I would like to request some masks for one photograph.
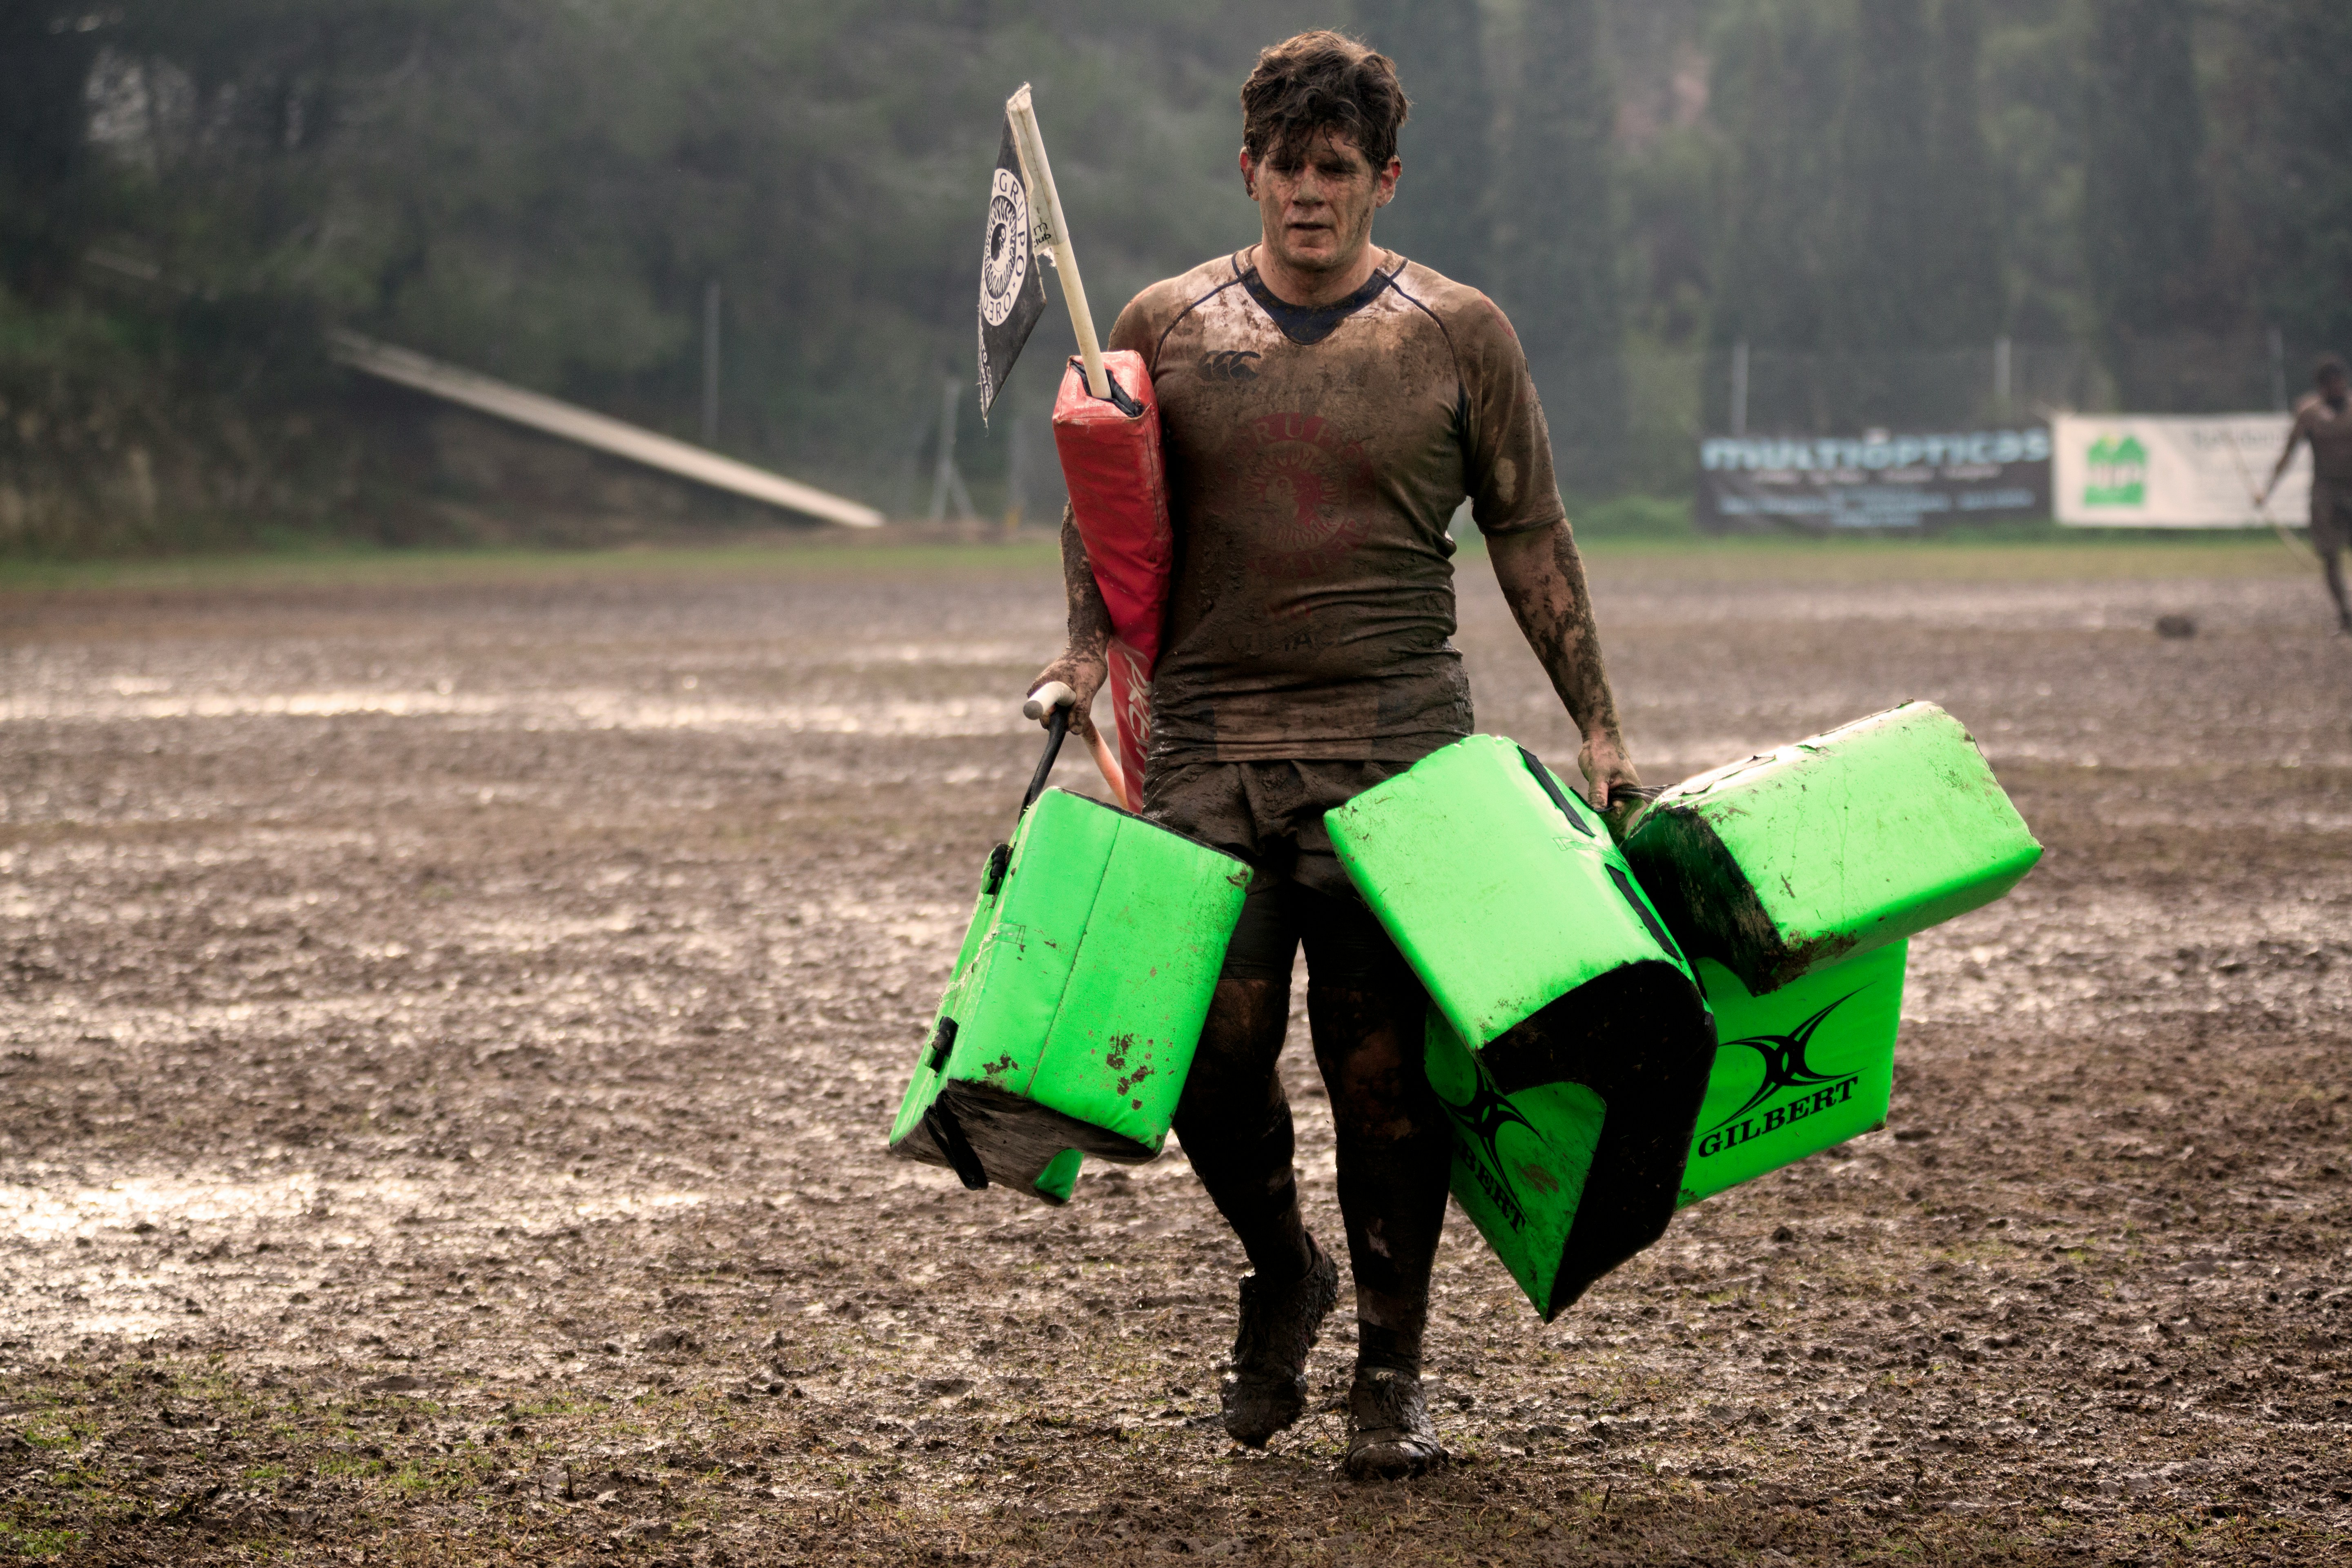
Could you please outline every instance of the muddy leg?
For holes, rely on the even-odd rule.
[[[1450,1135],[1423,1069],[1424,995],[1409,973],[1378,987],[1309,984],[1309,1012],[1318,1059],[1330,1094],[1337,1131],[1339,1190],[1357,1290],[1360,1330],[1358,1366],[1419,1373],[1433,1258],[1443,1225],[1450,1161]]]
[[[2342,570],[2342,551],[2330,542],[2322,546],[2322,563],[2325,583],[2337,613],[2340,630],[2352,632],[2352,604],[2347,604],[2347,591]]]
[[[1293,1161],[1293,1121],[1276,1067],[1287,1024],[1287,976],[1222,977],[1175,1121],[1190,1162],[1244,1247],[1255,1270],[1241,1281],[1235,1338],[1219,1399],[1227,1434],[1247,1446],[1261,1447],[1304,1414],[1307,1392],[1303,1369],[1321,1324],[1338,1298],[1337,1268],[1318,1251],[1301,1224]]]
[[[1285,1284],[1304,1275],[1313,1258],[1300,1219],[1294,1167],[1293,1118],[1276,1067],[1286,1030],[1289,989],[1286,980],[1221,978],[1173,1122],[1187,1157],[1217,1207],[1234,1229],[1258,1276],[1274,1284]]]

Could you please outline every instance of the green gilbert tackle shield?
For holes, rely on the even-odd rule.
[[[1465,1046],[1441,1013],[1432,1008],[1427,1020],[1426,1067],[1431,1087],[1447,1111],[1454,1133],[1451,1192],[1529,1300],[1546,1317],[1607,1116],[1600,1095],[1584,1083],[1559,1080],[1529,1085],[1506,1095],[1479,1055]]]
[[[1067,1200],[1084,1155],[1139,1163],[1159,1153],[1169,1130],[1250,875],[1237,859],[1087,797],[1034,787],[1013,840],[992,853],[966,940],[888,1138],[894,1155],[952,1168],[970,1188],[999,1181],[1055,1205]]]
[[[1700,983],[1715,1016],[1719,1044],[1683,1178],[1679,1203],[1686,1205],[1884,1125],[1887,1117],[1908,942],[1900,940],[1757,997],[1727,970],[1707,958],[1696,962]]]
[[[1721,963],[1752,994],[1763,994],[1990,902],[2016,885],[2042,853],[1966,729],[1934,703],[1911,702],[1669,787],[1635,820],[1623,843],[1626,858],[1687,952]]]
[[[1325,814],[1326,826],[1341,865],[1458,1036],[1475,1049],[1587,982],[1628,964],[1660,963],[1672,970],[1661,984],[1690,985],[1691,973],[1601,821],[1532,755],[1507,739],[1479,734],[1438,750],[1410,769]]]
[[[1715,1046],[1707,1014],[1689,967],[1629,871],[1602,822],[1530,753],[1500,737],[1475,736],[1435,752],[1408,770],[1325,815],[1340,863],[1430,994],[1427,1072],[1454,1127],[1454,1194],[1546,1320],[1557,1314],[1601,1276],[1658,1237],[1670,1219]]]

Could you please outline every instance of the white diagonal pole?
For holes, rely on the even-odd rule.
[[[506,420],[702,483],[849,527],[881,527],[884,516],[874,509],[682,442],[343,329],[335,329],[328,334],[333,358],[352,368]]]
[[[1015,143],[1032,200],[1033,216],[1042,216],[1046,232],[1045,239],[1060,281],[1092,396],[1108,399],[1110,388],[1085,291],[1068,237],[1067,227],[1034,112],[1030,86],[1025,83],[1008,100],[1006,109],[1015,131]]]

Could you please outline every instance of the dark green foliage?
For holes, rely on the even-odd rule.
[[[1823,343],[1833,258],[1835,203],[1828,199],[1839,177],[1835,137],[1848,69],[1849,38],[1829,0],[1746,0],[1717,37],[1714,109],[1727,142],[1712,335],[1721,345],[1744,341],[1790,349],[1819,349]]]
[[[98,50],[98,32],[86,8],[53,0],[0,0],[0,284],[36,300],[53,300],[70,278],[95,215],[87,141],[84,88]]]
[[[2021,342],[2055,342],[2081,339],[2093,328],[2086,298],[2080,216],[2086,91],[2084,79],[2089,26],[2085,0],[1990,0],[1982,68],[1983,125],[1992,160],[2009,275],[2010,328]]]
[[[1841,357],[1826,386],[1833,425],[1843,429],[1884,420],[1910,373],[1888,356],[1927,344],[1936,301],[1923,287],[1943,237],[1937,230],[1940,193],[1932,182],[1928,139],[1930,43],[1926,0],[1854,0],[1854,49],[1843,127],[1838,192],[1843,218],[1836,263],[1837,298],[1827,313],[1826,345]]]
[[[1935,231],[1939,195],[1929,177],[1929,43],[1925,0],[1854,0],[1854,49],[1843,129],[1839,191],[1844,218],[1836,268],[1841,292],[1827,337],[1834,347],[1880,353],[1920,345],[1921,281],[1938,237]]]
[[[1393,59],[1411,102],[1411,115],[1399,139],[1403,171],[1395,202],[1375,220],[1375,240],[1460,281],[1486,289],[1495,280],[1495,259],[1486,201],[1493,159],[1490,139],[1494,103],[1482,47],[1480,9],[1475,0],[1354,0],[1354,34]]]
[[[2236,0],[2229,8],[2228,53],[2212,118],[2222,145],[2221,234],[2231,274],[2249,278],[2248,301],[2266,321],[2284,323],[2305,353],[2286,369],[2291,386],[2305,378],[2310,348],[2352,349],[2352,7],[2307,0]]]
[[[541,0],[0,0],[0,550],[23,538],[164,537],[172,516],[383,517],[431,461],[413,401],[406,427],[325,360],[320,333],[344,325],[692,439],[699,437],[700,300],[714,279],[725,290],[721,447],[907,514],[922,510],[943,376],[970,383],[980,199],[1004,94],[1031,79],[1102,327],[1138,288],[1255,237],[1235,169],[1238,86],[1258,48],[1332,16],[1295,3],[1106,7],[1066,0],[717,0],[546,5]],[[1573,495],[1679,482],[1692,431],[1724,421],[1731,344],[1752,344],[1751,422],[1791,429],[1978,416],[1989,406],[1993,336],[2051,365],[2094,343],[2111,374],[2046,377],[2041,399],[2189,408],[2267,403],[2266,325],[2284,330],[2289,383],[2302,384],[2312,351],[2352,342],[2352,6],[2294,0],[1351,0],[1341,19],[1395,58],[1415,107],[1402,137],[1406,175],[1376,237],[1497,298],[1527,343]],[[993,432],[965,400],[957,455],[985,511],[1008,493],[1016,443],[1043,500],[1051,462],[1040,419],[1070,341],[1057,304],[1017,371]],[[155,269],[139,282],[94,250]],[[2189,353],[2179,333],[2231,334]]]
[[[1496,251],[1492,290],[1514,322],[1546,403],[1564,484],[1574,492],[1605,494],[1616,480],[1625,436],[1624,320],[1612,139],[1615,111],[1598,0],[1534,0],[1526,12],[1514,53],[1520,74],[1494,191]]]
[[[1926,185],[1931,208],[1930,231],[1918,281],[1918,346],[1940,349],[1982,346],[2003,330],[2006,316],[2005,247],[1986,137],[1980,88],[1984,0],[1939,0],[1931,73]]]
[[[125,8],[94,79],[109,111],[99,142],[116,216],[104,245],[161,268],[167,288],[129,289],[109,274],[88,302],[162,324],[148,335],[166,359],[178,293],[282,301],[288,323],[334,321],[690,438],[698,434],[699,306],[708,281],[724,284],[726,332],[720,446],[807,478],[901,508],[947,374],[969,383],[982,198],[1005,94],[1032,79],[1100,326],[1143,284],[1252,238],[1256,222],[1234,171],[1238,85],[1256,50],[1304,19],[1229,3],[1137,16],[1055,3],[980,10],[858,0],[550,6],[517,0],[230,0],[197,8],[152,0]],[[1071,340],[1057,305],[1016,375],[1009,414],[1041,414]],[[1000,489],[1007,442],[984,439],[970,403],[959,458],[985,498]],[[258,384],[278,373],[252,363],[281,333],[239,356]]]
[[[1602,0],[1603,34],[1617,105],[1611,156],[1622,205],[1621,237],[1626,249],[1627,325],[1638,342],[1685,347],[1703,331],[1712,287],[1720,138],[1708,115],[1708,59],[1702,47],[1708,23],[1720,8],[1717,0]]]
[[[2081,211],[2088,288],[2105,342],[2128,405],[2170,407],[2171,390],[2137,374],[2139,340],[2221,325],[2211,268],[2211,207],[2204,174],[2205,131],[2194,58],[2191,0],[2091,0],[2084,187]]]

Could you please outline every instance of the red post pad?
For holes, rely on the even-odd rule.
[[[1156,395],[1140,354],[1116,350],[1102,356],[1114,390],[1109,400],[1092,397],[1079,362],[1070,362],[1052,415],[1055,441],[1077,527],[1114,630],[1108,663],[1120,763],[1135,805],[1139,802],[1150,727],[1149,687],[1160,644],[1175,556]]]

